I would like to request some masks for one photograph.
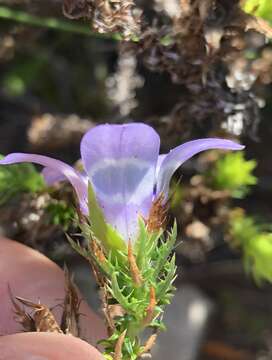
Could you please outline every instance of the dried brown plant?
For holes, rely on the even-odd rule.
[[[19,297],[15,297],[16,300],[20,303],[32,309],[33,311],[33,315],[29,314],[30,313],[25,313],[25,316],[32,319],[32,322],[35,326],[35,331],[38,332],[50,332],[63,333],[55,318],[55,317],[51,311],[46,305],[39,303],[35,303],[26,299]],[[15,304],[15,300],[13,300],[13,304]],[[23,326],[26,324],[21,322]],[[24,310],[19,311],[22,313],[23,311]]]
[[[80,337],[80,331],[79,320],[80,314],[79,310],[81,302],[72,278],[65,266],[64,270],[65,276],[65,297],[62,304],[63,310],[60,324],[59,325],[51,309],[43,303],[36,303],[27,299],[13,295],[9,287],[9,291],[10,299],[14,308],[15,320],[20,323],[24,331],[29,332],[53,332]],[[24,307],[32,309],[28,312],[18,304],[22,304]]]
[[[137,11],[133,0],[63,0],[63,9],[64,15],[70,18],[75,19],[83,17],[91,20],[93,29],[101,33],[118,33],[125,39],[129,39],[139,33],[140,17],[140,12]]]
[[[61,322],[60,326],[64,333],[68,335],[72,335],[80,338],[80,328],[79,324],[80,310],[79,312],[81,301],[78,295],[77,290],[73,281],[73,279],[69,273],[67,267],[64,268],[65,278],[65,296],[63,306],[63,310]]]

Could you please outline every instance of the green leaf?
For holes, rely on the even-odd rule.
[[[118,250],[126,250],[126,244],[121,236],[111,225],[106,222],[103,212],[98,203],[93,188],[89,182],[88,195],[89,216],[90,222],[90,226],[93,233],[96,238],[101,241],[107,250],[113,249]]]
[[[268,21],[272,22],[272,1],[270,0],[244,0],[242,3],[242,7],[245,12],[251,15],[253,15],[257,17],[260,17]]]
[[[208,183],[210,180],[212,188],[219,190],[229,190],[234,198],[241,198],[246,195],[249,190],[249,186],[255,185],[257,182],[257,178],[253,175],[253,171],[257,164],[255,160],[245,160],[243,152],[233,152],[222,156],[216,163],[211,173],[206,175]]]
[[[172,285],[176,277],[176,270],[175,259],[175,255],[173,255],[173,256],[169,263],[168,262],[169,267],[165,279],[160,282],[157,288],[157,290],[156,297],[161,301],[163,301],[168,292],[171,292],[172,290]]]
[[[146,225],[143,219],[139,217],[139,229],[140,229],[138,238],[134,245],[134,247],[136,255],[136,261],[140,271],[145,271],[149,265],[150,259],[152,258],[151,254],[156,246],[159,239],[162,234],[161,230],[158,232],[148,233]]]
[[[32,193],[36,193],[44,190],[46,186],[43,178],[33,165],[28,163],[23,164],[7,165],[0,165],[0,205],[2,205],[9,201],[12,197],[20,193],[27,192]]]
[[[134,353],[133,344],[132,344],[130,339],[126,337],[124,342],[124,346],[126,351],[130,356],[131,360],[138,358],[136,357],[138,356]]]
[[[115,327],[112,336],[101,342],[105,349],[105,353],[111,357],[114,352],[116,341],[125,330],[127,330],[126,335],[122,349],[122,360],[136,360],[142,348],[141,339],[141,334],[146,326],[143,321],[146,316],[146,312],[150,302],[151,286],[155,291],[157,304],[154,310],[154,318],[150,325],[151,328],[159,330],[164,328],[162,321],[162,317],[165,305],[169,304],[174,290],[173,282],[176,274],[175,256],[170,257],[174,247],[177,234],[177,227],[175,222],[172,232],[168,233],[167,238],[164,238],[162,232],[154,233],[149,233],[143,219],[139,219],[139,236],[134,245],[133,251],[136,257],[136,261],[144,280],[140,287],[136,287],[131,273],[131,269],[129,265],[127,247],[123,249],[110,248],[106,255],[107,266],[112,271],[105,273],[105,288],[109,301],[109,305],[119,304],[125,312],[114,318],[114,323]],[[102,212],[98,205],[92,190],[89,193],[89,199],[90,213],[95,212],[90,217],[91,225],[86,224],[81,227],[84,234],[87,239],[91,239],[95,237],[100,240],[107,241],[107,225]],[[86,255],[83,250],[83,256]],[[92,233],[96,230],[96,234]]]
[[[147,233],[146,226],[143,219],[139,218],[139,227],[140,231],[139,232],[139,236],[135,244],[134,248],[137,255],[136,260],[138,266],[140,270],[140,271],[145,267],[147,258],[146,249],[146,244],[148,240],[148,236],[149,237]]]
[[[272,281],[272,233],[261,233],[255,237],[250,240],[244,250],[245,251],[244,256],[245,264],[252,273],[256,282],[260,285],[263,280],[265,280],[271,283]]]
[[[265,280],[272,283],[272,233],[263,230],[264,226],[260,226],[252,217],[246,216],[243,212],[235,211],[230,220],[230,233],[234,246],[240,248],[242,252],[244,266],[246,271],[247,272],[252,274],[257,284],[261,284]]]
[[[62,227],[64,231],[67,231],[69,227],[72,223],[76,216],[75,210],[64,201],[60,200],[54,200],[47,206],[46,210],[49,214],[51,219],[51,223],[55,225],[58,225]]]
[[[131,308],[128,300],[129,296],[125,297],[122,292],[122,291],[119,286],[117,278],[116,273],[114,273],[112,274],[111,283],[111,287],[110,292],[111,292],[113,296],[124,309],[130,313],[131,313]]]
[[[106,360],[113,360],[113,357],[112,356],[107,354],[103,354],[103,356],[105,359]]]
[[[160,320],[154,319],[156,320],[154,320],[150,323],[150,327],[156,328],[161,331],[166,331],[166,327],[164,323]]]
[[[168,258],[173,250],[176,241],[177,235],[177,224],[175,220],[173,228],[171,233],[169,233],[167,240],[162,244],[158,251],[157,259],[153,274],[153,280],[156,281],[162,270],[163,270]]]
[[[230,234],[232,238],[233,242],[234,247],[242,248],[247,245],[247,242],[256,237],[257,237],[260,232],[260,230],[258,226],[253,218],[245,215],[241,209],[236,209],[238,210],[234,210],[231,214],[230,221],[229,226],[230,224]]]

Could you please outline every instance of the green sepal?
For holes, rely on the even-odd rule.
[[[170,303],[169,302],[169,296],[174,289],[172,285],[176,277],[176,274],[175,255],[173,255],[170,261],[166,264],[167,266],[165,279],[160,282],[157,287],[157,291],[156,294],[157,298],[164,302],[164,304]]]
[[[111,225],[106,222],[103,212],[98,203],[96,197],[95,193],[91,184],[89,182],[88,193],[88,202],[89,212],[90,226],[91,230],[96,238],[102,243],[107,250],[113,249],[118,250],[126,250],[126,245],[124,240],[121,236]]]
[[[136,255],[136,261],[140,271],[144,271],[149,268],[149,266],[148,262],[150,259],[154,249],[157,245],[158,241],[162,234],[162,231],[154,232],[150,234],[149,232],[148,234],[147,228],[143,219],[139,217],[138,225],[139,223],[139,235],[135,243],[134,247]]]
[[[170,255],[173,250],[176,241],[177,235],[177,224],[175,220],[172,230],[168,235],[168,237],[166,241],[160,246],[158,256],[157,254],[157,259],[156,264],[153,275],[154,281],[156,281],[157,277],[161,275],[160,274],[164,267],[166,262]]]
[[[109,286],[109,290],[112,295],[118,302],[128,313],[132,313],[130,304],[129,299],[130,295],[126,296],[124,296],[122,290],[119,286],[116,273],[114,273],[112,274],[111,283],[111,289]]]
[[[134,360],[138,359],[143,349],[141,339],[141,335],[147,327],[153,331],[164,330],[163,315],[165,305],[169,304],[174,290],[173,282],[176,274],[175,257],[172,253],[174,249],[177,232],[177,227],[175,223],[171,232],[168,232],[166,236],[163,236],[163,231],[149,232],[147,226],[142,218],[139,219],[139,228],[138,237],[133,245],[133,252],[137,266],[143,280],[140,286],[135,286],[131,269],[131,264],[128,259],[128,250],[126,246],[122,249],[114,247],[110,249],[106,238],[108,229],[102,212],[97,203],[93,192],[90,193],[90,213],[95,212],[94,216],[90,218],[91,225],[87,222],[80,225],[81,230],[88,242],[95,241],[100,245],[104,246],[106,251],[104,260],[102,266],[106,268],[106,272],[100,267],[105,276],[104,291],[106,291],[109,305],[119,305],[123,310],[120,314],[112,319],[114,323],[114,327],[112,335],[108,338],[99,342],[104,348],[104,357],[108,360],[112,360],[118,338],[126,329],[126,333],[122,349],[122,360]],[[154,289],[156,304],[153,310],[151,319],[146,322],[147,318],[147,310],[151,300],[150,296],[152,287]],[[80,244],[74,243],[73,247],[85,257],[97,262],[93,254],[88,254],[88,250],[82,249]],[[102,227],[102,231],[94,226]]]

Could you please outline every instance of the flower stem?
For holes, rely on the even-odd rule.
[[[121,38],[119,34],[102,34],[91,31],[89,26],[83,24],[75,23],[71,21],[62,20],[54,17],[42,17],[35,15],[19,10],[15,10],[4,6],[0,6],[0,18],[14,21],[28,25],[33,26],[42,27],[55,30],[69,32],[78,34],[83,35],[115,40],[120,40]]]

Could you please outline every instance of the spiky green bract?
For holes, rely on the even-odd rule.
[[[139,287],[134,284],[132,275],[129,266],[126,254],[121,261],[117,261],[113,264],[115,271],[107,285],[107,290],[115,301],[122,306],[125,312],[123,316],[115,319],[115,329],[112,336],[101,343],[105,346],[105,354],[113,354],[116,341],[125,329],[127,332],[123,346],[123,359],[137,359],[143,348],[140,341],[140,336],[142,332],[146,327],[150,328],[154,331],[164,328],[162,321],[162,316],[165,305],[169,303],[174,291],[173,283],[176,273],[175,258],[172,253],[176,238],[176,223],[171,233],[169,233],[165,239],[162,232],[153,233],[149,234],[143,220],[139,220],[139,226],[140,230],[138,239],[134,246],[134,253],[138,269],[143,279],[142,285]],[[146,324],[147,310],[150,304],[150,293],[152,287],[155,293],[156,303],[153,316]]]
[[[108,338],[101,341],[105,351],[104,355],[106,359],[113,359],[118,339],[126,331],[125,339],[122,345],[122,360],[137,360],[144,351],[144,340],[142,344],[142,335],[145,330],[151,334],[164,328],[162,317],[165,305],[169,304],[174,291],[173,283],[176,273],[175,257],[173,253],[178,227],[174,224],[172,231],[165,234],[161,231],[149,233],[143,220],[139,218],[139,235],[132,249],[136,265],[135,271],[139,273],[141,280],[140,285],[135,283],[127,248],[111,251],[103,248],[104,242],[97,238],[93,231],[93,227],[87,224],[80,225],[89,246],[86,250],[70,239],[72,246],[95,266],[99,273],[101,292],[103,296],[103,310],[106,315],[107,324],[110,329]],[[103,250],[104,257],[91,253],[95,242]]]
[[[96,196],[91,184],[89,182],[88,193],[88,199],[90,226],[92,231],[96,238],[100,240],[107,249],[112,249],[125,250],[125,243],[121,236],[111,225],[106,222],[104,215],[97,201]]]

